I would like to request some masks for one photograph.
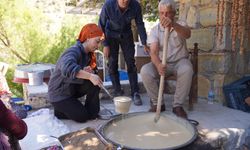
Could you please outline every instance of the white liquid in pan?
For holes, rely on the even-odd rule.
[[[106,129],[105,133],[106,137],[115,142],[121,145],[133,148],[144,149],[161,149],[172,148],[183,144],[189,141],[193,137],[194,131],[189,130],[183,125],[167,117],[162,116],[156,124],[154,121],[155,114],[153,113],[151,114],[143,114],[127,118],[113,123],[108,127]]]

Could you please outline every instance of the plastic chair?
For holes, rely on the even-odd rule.
[[[105,81],[106,72],[105,67],[105,62],[104,53],[102,51],[98,50],[95,51],[95,52],[97,60],[97,66],[100,71],[102,68],[103,72],[102,70],[102,75],[100,76],[103,76],[103,81]]]

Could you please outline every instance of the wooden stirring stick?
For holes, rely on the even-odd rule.
[[[154,120],[155,123],[157,123],[160,117],[161,108],[162,96],[163,96],[164,84],[165,72],[162,76],[161,74],[160,81],[160,85],[158,94],[158,98],[157,107],[156,114]],[[166,65],[167,50],[168,48],[169,32],[169,28],[165,28],[164,37],[163,53],[162,64],[165,65]]]
[[[102,83],[101,87],[108,95],[112,100],[114,98],[110,93],[104,86]]]

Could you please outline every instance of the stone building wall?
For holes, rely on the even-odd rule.
[[[218,7],[219,0],[179,0],[179,19],[186,20],[188,24],[192,29],[192,33],[191,38],[187,40],[188,49],[193,47],[193,43],[197,42],[199,44],[198,65],[198,96],[202,98],[207,97],[208,90],[210,89],[211,83],[214,83],[215,90],[216,100],[224,104],[224,97],[222,89],[223,86],[245,75],[250,74],[250,45],[249,40],[245,40],[245,52],[242,56],[237,52],[235,55],[232,51],[231,32],[230,20],[231,21],[232,0],[225,0],[224,7],[222,36],[222,41],[219,40],[216,34],[216,24]],[[250,35],[248,26],[246,28],[248,35]]]

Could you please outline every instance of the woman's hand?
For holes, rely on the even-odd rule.
[[[85,66],[83,70],[90,73],[94,73],[94,72],[90,66],[87,66],[86,68]]]
[[[91,74],[89,80],[96,86],[97,84],[100,88],[103,83],[102,82],[102,81],[99,76],[95,74]]]

